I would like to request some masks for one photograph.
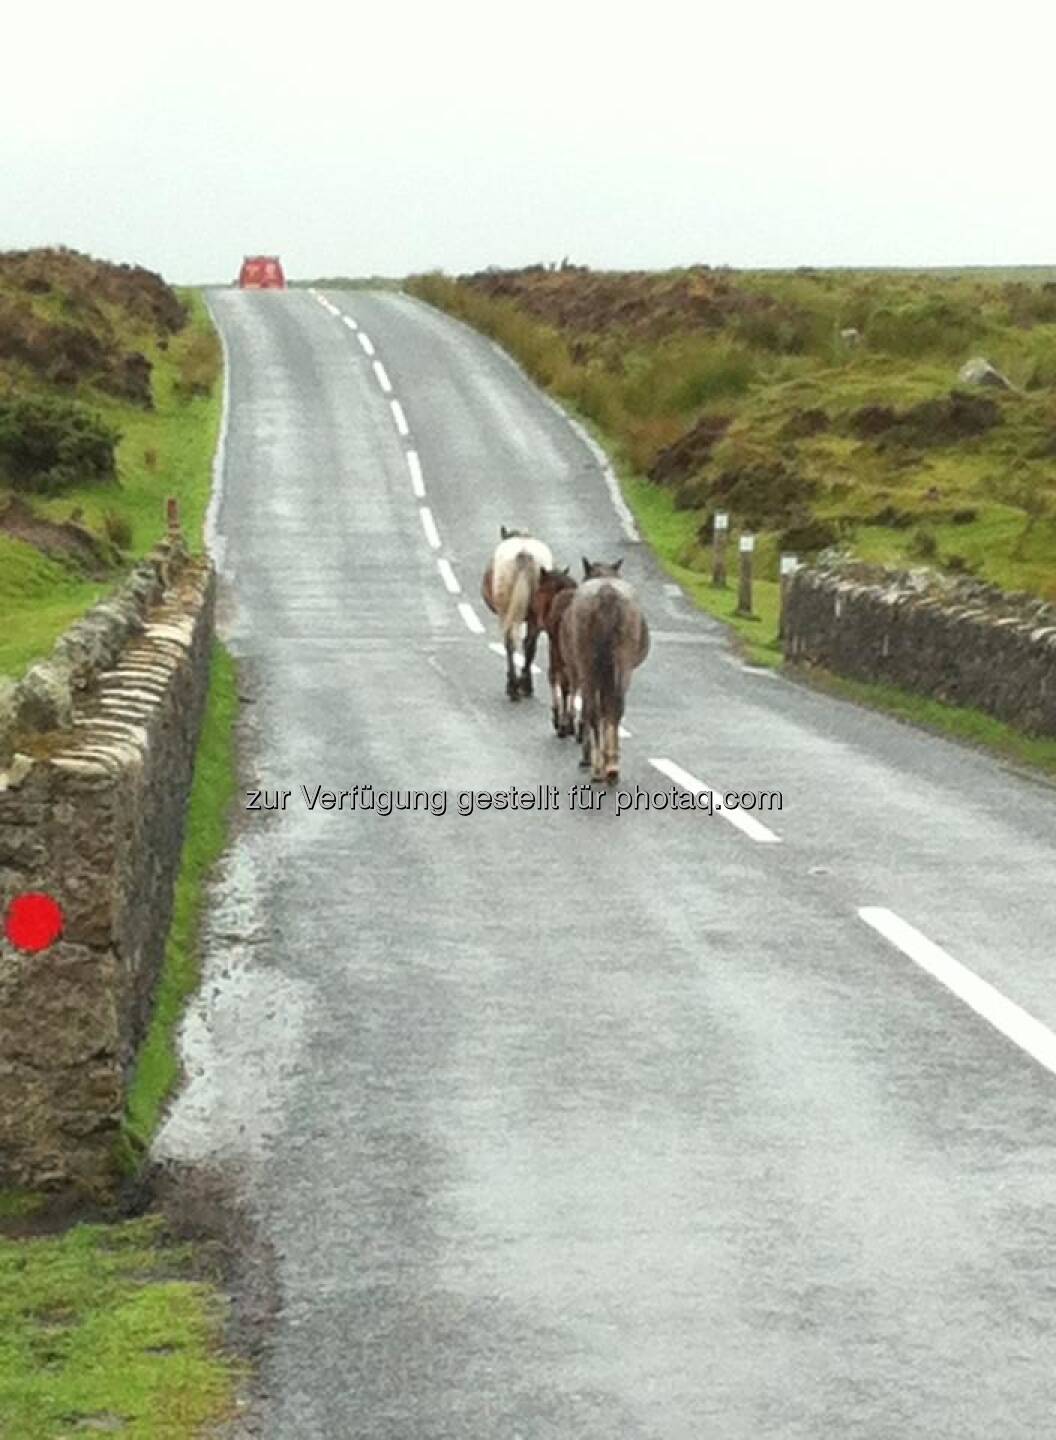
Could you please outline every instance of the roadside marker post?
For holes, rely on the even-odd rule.
[[[791,553],[782,553],[780,557],[779,623],[778,628],[778,638],[783,639],[785,635],[785,609],[788,584],[791,577],[799,568],[799,564],[797,556]]]
[[[738,601],[735,614],[743,618],[756,619],[752,607],[752,558],[756,538],[750,534],[741,534],[739,542],[739,557],[740,563]]]
[[[712,585],[716,588],[727,588],[726,546],[729,523],[729,514],[724,511],[716,511],[713,520],[713,562]]]

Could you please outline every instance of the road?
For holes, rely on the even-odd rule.
[[[292,792],[284,811],[245,811],[219,882],[207,942],[207,982],[186,1026],[190,1082],[159,1141],[159,1153],[236,1164],[278,1265],[282,1304],[261,1382],[260,1434],[285,1440],[540,1440],[1035,1437],[1056,1432],[1053,1199],[1056,1170],[1052,874],[1056,839],[1054,792],[990,759],[739,663],[716,626],[675,590],[617,511],[598,456],[491,342],[405,296],[378,292],[217,293],[210,298],[229,353],[230,398],[213,541],[223,577],[223,632],[243,667],[247,785]],[[733,812],[570,810],[568,788],[582,782],[572,744],[553,737],[543,699],[510,705],[477,585],[502,523],[543,535],[563,564],[622,556],[654,630],[653,652],[631,687],[620,788],[670,792],[672,773],[724,790],[781,791],[783,808],[742,826]],[[308,810],[299,786],[446,791],[446,814]],[[457,813],[458,792],[558,785],[561,810]]]

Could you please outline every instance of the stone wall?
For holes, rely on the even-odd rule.
[[[1021,592],[1007,593],[977,580],[946,578],[927,571],[898,572],[838,560],[798,571],[788,579],[782,620],[786,661],[819,665],[835,673],[863,680],[886,682],[950,704],[978,708],[1031,734],[1056,735],[1056,607]]]
[[[0,911],[22,891],[44,891],[60,903],[66,919],[62,936],[46,950],[26,954],[0,935],[0,1186],[70,1187],[106,1198],[117,1185],[117,1147],[130,1069],[149,1022],[154,990],[163,957],[183,839],[184,815],[207,688],[212,636],[214,577],[209,562],[188,560],[179,542],[168,542],[138,567],[114,597],[98,605],[61,637],[50,656],[0,695]]]

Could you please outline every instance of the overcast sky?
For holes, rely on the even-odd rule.
[[[0,249],[58,243],[159,269],[174,282],[230,280],[245,252],[279,252],[292,276],[462,270],[569,258],[593,266],[1049,263],[1056,260],[1056,187],[1052,180],[1054,8],[1044,3],[960,4],[807,0],[775,6],[735,0],[726,5],[532,3],[362,4],[123,3],[19,5],[4,16],[4,80],[0,90]]]

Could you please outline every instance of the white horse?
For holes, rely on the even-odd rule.
[[[523,695],[531,695],[533,690],[531,673],[539,632],[533,602],[542,570],[554,568],[552,553],[545,543],[523,532],[501,526],[501,538],[482,580],[482,598],[489,609],[499,617],[507,661],[506,693],[512,701]],[[519,629],[522,623],[525,627],[522,674],[517,677],[514,656]]]

